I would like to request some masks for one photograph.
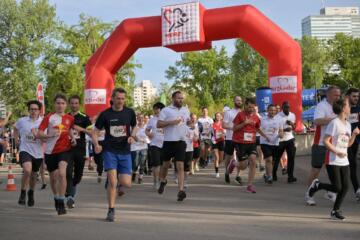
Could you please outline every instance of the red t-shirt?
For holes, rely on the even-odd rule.
[[[257,115],[257,114],[252,113],[250,114],[244,111],[238,113],[234,120],[233,119],[234,126],[243,123],[246,119],[250,119],[254,123],[246,125],[242,128],[238,130],[233,132],[233,137],[232,139],[234,142],[246,144],[251,144],[256,142],[256,133],[257,131],[260,127],[260,119]]]
[[[50,135],[54,134],[55,129],[60,131],[60,135],[56,137],[47,138],[45,154],[54,154],[67,151],[71,149],[70,131],[74,124],[74,117],[68,114],[60,115],[56,113],[50,113],[44,118],[39,127],[39,130],[45,131],[47,129],[48,134]]]
[[[222,122],[221,121],[213,123],[213,140],[216,144],[217,143],[221,142],[225,140],[225,132],[222,126]]]

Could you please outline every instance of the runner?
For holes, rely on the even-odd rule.
[[[37,174],[39,170],[43,160],[43,154],[42,142],[36,138],[36,133],[41,122],[42,122],[42,118],[40,116],[40,112],[42,105],[39,101],[34,100],[28,102],[27,105],[29,113],[29,116],[23,117],[18,120],[15,125],[14,130],[14,134],[15,144],[19,146],[20,152],[20,163],[23,169],[23,175],[21,181],[21,191],[19,199],[17,204],[25,205],[26,201],[26,191],[28,188],[27,197],[28,197],[27,206],[31,207],[35,205],[34,197],[34,193],[36,182]]]
[[[326,92],[326,98],[324,99],[316,106],[314,116],[314,122],[316,126],[314,141],[312,148],[312,159],[311,161],[312,169],[311,169],[308,181],[308,185],[309,187],[313,180],[318,178],[321,169],[324,163],[326,154],[326,148],[323,141],[324,135],[325,130],[330,121],[332,121],[336,116],[333,111],[332,104],[340,98],[341,94],[340,89],[336,86],[330,86]],[[306,190],[305,196],[305,200],[308,205],[312,206],[316,204],[316,203],[313,197],[308,196],[308,192]],[[335,198],[334,194],[332,194],[332,198]]]
[[[134,110],[125,106],[126,92],[123,88],[115,88],[112,93],[112,102],[111,107],[102,112],[97,119],[95,124],[95,128],[92,135],[93,142],[95,149],[95,153],[99,154],[103,151],[102,155],[104,162],[104,167],[107,172],[107,177],[108,181],[107,188],[108,207],[109,207],[106,220],[112,223],[115,219],[115,204],[117,192],[118,180],[122,187],[131,187],[132,164],[130,150],[130,144],[135,141],[135,137],[133,134],[136,130],[136,116]],[[105,129],[105,138],[103,142],[103,146],[99,145],[98,137],[102,129]]]
[[[345,218],[340,211],[340,208],[348,189],[349,167],[349,162],[347,156],[347,150],[354,142],[356,137],[360,132],[359,128],[356,127],[352,133],[350,123],[346,120],[350,114],[350,108],[348,99],[341,99],[335,101],[333,104],[333,110],[338,116],[329,123],[324,134],[324,143],[329,152],[326,156],[326,166],[328,170],[329,177],[331,184],[327,184],[320,182],[317,178],[312,181],[312,183],[308,189],[308,195],[311,197],[319,190],[323,189],[329,191],[338,193],[330,215],[333,220],[344,220]]]
[[[225,139],[225,146],[224,150],[225,154],[225,181],[226,183],[230,183],[230,175],[228,167],[230,162],[234,156],[234,149],[235,151],[233,140],[233,121],[236,116],[241,110],[242,100],[240,96],[235,96],[234,99],[234,108],[229,110],[224,113],[224,118],[222,123],[222,127],[226,130]],[[241,169],[237,168],[237,175],[235,179],[235,181],[239,184],[241,184],[241,179],[239,175]]]
[[[76,144],[76,140],[72,133],[71,129],[74,127],[74,118],[70,115],[65,113],[67,102],[66,96],[62,94],[57,94],[54,99],[55,105],[55,112],[47,115],[42,121],[36,137],[46,141],[45,160],[50,176],[51,187],[54,195],[55,207],[59,215],[66,214],[66,211],[64,202],[67,183],[66,178],[66,171],[68,163],[71,157],[71,146]],[[48,133],[44,133],[46,129]]]
[[[219,166],[223,160],[224,152],[225,131],[222,126],[222,116],[220,112],[215,113],[215,122],[213,123],[212,134],[212,146],[214,158],[215,177],[220,179]]]
[[[5,138],[3,140],[1,137],[5,129],[6,124],[7,125],[12,114],[12,113],[13,112],[9,111],[4,119],[1,119],[0,117],[0,166],[3,166],[4,162],[5,155],[8,147],[8,143]]]
[[[269,104],[267,108],[268,115],[262,118],[261,125],[261,130],[266,134],[267,138],[260,136],[260,142],[262,151],[264,155],[265,165],[265,169],[266,171],[264,175],[264,180],[266,184],[272,184],[274,179],[275,175],[273,175],[273,160],[277,158],[279,145],[279,141],[283,136],[283,129],[281,120],[276,116],[277,110],[275,105]]]
[[[354,143],[351,147],[348,148],[348,156],[350,172],[350,176],[354,191],[355,195],[357,201],[360,201],[360,191],[358,179],[357,174],[357,157],[358,147],[360,143],[360,137],[358,136],[357,136]],[[359,117],[360,113],[360,106],[358,105],[359,101],[359,89],[353,88],[351,88],[347,91],[346,95],[348,98],[350,103],[351,109],[351,113],[349,117],[349,121],[351,124],[351,126],[352,132],[356,127],[360,127]]]
[[[202,110],[202,116],[198,119],[200,134],[200,143],[201,153],[200,162],[202,167],[206,167],[208,165],[210,154],[209,155],[209,150],[211,146],[211,131],[213,123],[213,119],[208,116],[208,111],[207,107],[203,107]]]
[[[195,122],[190,119],[190,122],[189,120],[187,125],[186,140],[186,149],[184,165],[184,170],[185,174],[184,179],[184,188],[188,188],[188,176],[190,171],[190,167],[193,157],[193,150],[194,150],[193,146],[193,142],[199,140],[199,135],[198,128],[194,127],[196,126],[196,122]]]
[[[162,163],[162,151],[161,151],[163,144],[164,136],[163,129],[161,128],[157,128],[157,123],[159,116],[160,112],[165,106],[162,102],[158,102],[153,105],[154,116],[150,119],[148,125],[147,123],[146,132],[147,135],[150,139],[150,148],[151,162],[153,178],[153,185],[154,189],[158,189],[160,185],[160,167]]]
[[[174,159],[178,173],[178,185],[179,191],[177,197],[177,201],[182,201],[186,198],[186,194],[184,190],[184,165],[186,149],[186,137],[187,123],[190,119],[190,115],[189,111],[187,107],[183,106],[183,102],[184,98],[182,93],[179,91],[175,91],[172,95],[172,104],[169,106],[161,110],[157,124],[157,128],[163,128],[164,130],[163,157],[163,162],[162,167],[160,173],[160,178],[161,182],[158,191],[159,194],[163,194],[167,181],[166,179],[171,158],[175,158]]]
[[[69,159],[67,167],[67,188],[65,196],[67,200],[66,204],[69,209],[75,208],[75,201],[76,187],[81,181],[83,174],[85,164],[86,154],[86,143],[85,134],[91,135],[91,131],[87,129],[91,126],[91,121],[87,115],[79,111],[81,102],[80,101],[80,96],[74,95],[69,98],[70,111],[71,110],[69,114],[74,117],[74,123],[77,127],[77,130],[73,130],[73,134],[76,140],[76,146],[71,147],[71,153],[72,157]]]
[[[275,160],[273,170],[273,178],[275,182],[277,179],[277,171],[279,163],[285,151],[287,154],[287,172],[288,176],[287,183],[293,183],[298,180],[294,177],[294,162],[296,153],[295,138],[293,132],[295,128],[296,117],[294,113],[290,112],[290,107],[289,103],[285,101],[282,105],[282,112],[277,114],[278,119],[282,122],[284,131],[284,137],[280,139],[277,157],[273,160]]]
[[[197,173],[199,170],[198,161],[199,163],[200,153],[200,141],[199,136],[197,139],[193,141],[193,158],[191,164],[190,170],[190,174],[193,175],[195,174],[195,170]],[[199,125],[197,120],[197,116],[195,113],[191,113],[190,116],[191,121],[195,124],[195,130],[199,135]]]
[[[256,104],[255,99],[251,98],[247,98],[245,102],[245,110],[238,113],[233,121],[233,137],[232,139],[235,145],[237,157],[239,162],[239,166],[240,170],[245,170],[249,166],[248,178],[247,187],[246,191],[250,193],[257,193],[253,183],[256,171],[256,132],[258,131],[268,142],[272,142],[271,141],[268,136],[265,135],[260,128],[260,120],[255,113],[255,108]]]
[[[132,181],[134,182],[136,177],[136,173],[139,168],[138,184],[142,184],[143,180],[143,176],[146,165],[147,154],[148,150],[148,138],[145,132],[146,125],[145,127],[144,122],[144,115],[138,113],[137,118],[137,126],[136,131],[132,132],[135,137],[135,142],[131,143],[132,165]]]

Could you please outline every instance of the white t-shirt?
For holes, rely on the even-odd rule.
[[[342,153],[347,154],[347,152],[349,141],[351,137],[351,125],[347,120],[345,124],[338,118],[336,118],[330,122],[327,127],[325,131],[325,135],[327,135],[331,136],[331,142],[335,147],[337,151]],[[329,165],[345,166],[349,165],[348,157],[346,156],[342,158],[341,158],[335,154],[331,151],[329,151],[329,154],[326,158],[326,163]]]
[[[148,138],[146,134],[145,133],[145,126],[141,127],[138,127],[138,132],[137,130],[136,135],[137,141],[136,141],[132,144],[131,145],[131,151],[136,151],[143,150],[148,148],[148,143],[147,145],[148,139]]]
[[[146,128],[148,130],[152,133],[153,133],[153,137],[150,141],[150,146],[155,146],[161,148],[162,148],[164,139],[164,130],[161,128],[157,128],[157,125],[158,117],[154,116],[149,121]]]
[[[270,117],[266,116],[262,118],[261,125],[261,129],[264,133],[265,135],[269,137],[270,141],[269,143],[263,136],[260,136],[260,144],[264,144],[268,145],[277,146],[279,145],[279,130],[282,129],[282,123],[280,119],[278,117],[274,116],[273,118],[268,118]]]
[[[35,158],[43,158],[43,150],[42,143],[39,139],[35,139],[35,138],[32,132],[33,129],[37,132],[39,126],[42,121],[42,117],[39,117],[37,120],[33,121],[30,117],[26,116],[28,117],[23,117],[18,120],[15,125],[15,126],[18,131],[20,135],[20,141],[19,152],[23,151],[28,153]]]
[[[170,125],[163,128],[164,130],[164,141],[185,141],[186,139],[186,133],[187,127],[186,123],[190,120],[190,113],[187,107],[184,106],[180,108],[180,109],[172,105],[169,106],[162,109],[159,116],[159,120],[166,121],[172,121],[177,119],[181,119],[180,123],[176,125]]]
[[[193,150],[193,140],[196,135],[198,138],[199,133],[197,128],[193,129],[192,130],[189,126],[187,129],[186,138],[186,152],[192,152]]]
[[[332,105],[325,99],[324,99],[316,106],[314,116],[314,120],[322,118],[335,118],[336,116],[337,115],[333,112]],[[325,135],[325,132],[327,125],[322,125],[324,126],[316,126],[316,128],[314,140],[314,144],[321,145],[319,146],[324,146],[323,139]]]
[[[233,121],[236,116],[240,110],[241,109],[230,109],[224,113],[224,116],[223,123],[230,127],[232,130],[233,125]],[[229,129],[228,129],[226,129],[225,139],[228,140],[232,141],[233,131]]]
[[[286,114],[282,111],[276,115],[278,118],[282,123],[282,129],[287,129],[285,128],[292,127],[285,122],[288,121],[289,121],[295,124],[296,120],[296,117],[294,113],[290,112],[289,111],[289,115],[284,115]],[[284,131],[284,135],[283,138],[280,139],[280,142],[285,141],[287,141],[293,139],[294,137],[293,131],[287,132]]]
[[[203,118],[205,117],[200,117],[198,120],[198,121],[202,126],[201,139],[206,140],[207,140],[211,139],[211,135],[213,122],[213,119],[209,117]]]

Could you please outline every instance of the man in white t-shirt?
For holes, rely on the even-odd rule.
[[[163,157],[163,162],[162,167],[160,173],[160,186],[158,190],[159,195],[163,193],[167,182],[166,178],[170,164],[170,161],[173,157],[178,171],[178,183],[179,191],[177,197],[177,201],[182,201],[186,198],[186,194],[184,190],[184,166],[186,147],[186,143],[187,123],[190,119],[190,113],[187,107],[183,105],[184,95],[179,91],[175,91],[172,95],[172,104],[169,106],[161,110],[157,123],[157,128],[163,128],[164,132],[164,140],[162,149]]]
[[[288,178],[288,183],[293,183],[298,180],[294,177],[294,164],[295,156],[296,152],[295,139],[293,132],[295,128],[296,117],[294,113],[290,112],[290,105],[286,100],[282,105],[282,111],[277,114],[278,119],[281,121],[282,127],[284,131],[284,136],[280,140],[278,151],[278,153],[276,156],[273,169],[273,180],[276,181],[277,179],[277,171],[280,160],[284,152],[286,151],[288,158],[287,170]]]
[[[198,121],[200,128],[200,138],[201,156],[202,160],[199,161],[204,165],[205,167],[208,162],[209,153],[209,149],[211,146],[211,135],[213,123],[213,119],[208,116],[208,111],[207,107],[203,107],[202,110],[202,115],[198,120]]]
[[[160,113],[160,112],[165,106],[162,102],[158,102],[153,105],[154,116],[149,120],[149,121],[146,128],[146,133],[150,140],[150,155],[154,184],[154,189],[158,189],[160,185],[160,168],[162,160],[162,156],[161,158],[162,152],[161,148],[162,149],[164,138],[164,132],[162,128],[157,128],[157,123]]]
[[[29,113],[29,116],[23,117],[18,120],[15,125],[14,132],[14,137],[16,145],[19,145],[20,157],[20,163],[23,169],[23,174],[21,182],[21,191],[19,199],[18,204],[22,205],[26,205],[26,190],[29,189],[27,193],[28,198],[27,205],[30,207],[34,206],[34,192],[36,181],[36,177],[42,163],[44,154],[43,152],[42,143],[40,139],[36,138],[36,134],[39,126],[42,121],[42,117],[40,117],[40,113],[42,105],[38,100],[28,101],[27,105]]]
[[[337,117],[335,113],[334,113],[332,108],[332,104],[340,98],[341,94],[339,87],[335,86],[330,86],[326,92],[326,98],[324,99],[316,106],[314,116],[314,122],[316,126],[314,141],[312,148],[312,159],[311,161],[312,169],[311,169],[308,181],[308,186],[310,186],[314,179],[318,178],[321,169],[325,161],[326,153],[326,148],[323,141],[325,134],[325,130],[330,121]],[[305,200],[308,205],[315,205],[316,203],[314,199],[308,195],[307,191],[305,194]]]
[[[226,183],[230,183],[230,179],[228,166],[230,162],[234,155],[235,145],[234,145],[232,140],[233,134],[233,121],[238,113],[241,111],[242,100],[240,96],[235,96],[233,100],[234,100],[234,108],[229,110],[224,113],[224,118],[222,123],[222,127],[226,130],[225,137],[225,149],[224,147],[225,158],[224,156],[226,169],[225,176],[225,181]],[[236,182],[240,184],[241,183],[241,179],[239,175],[240,170],[238,167],[237,171],[237,175],[235,179]]]

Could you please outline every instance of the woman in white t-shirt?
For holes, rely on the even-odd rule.
[[[135,181],[136,175],[136,173],[139,167],[139,171],[138,184],[141,184],[143,181],[143,177],[147,156],[148,144],[149,140],[146,134],[146,127],[144,123],[144,115],[138,113],[137,118],[137,129],[135,133],[134,132],[135,138],[135,142],[130,145],[131,149],[133,164],[132,163],[133,166],[132,181]]]
[[[333,103],[333,112],[338,115],[337,118],[333,119],[328,125],[325,132],[324,143],[327,149],[328,153],[326,156],[326,164],[331,184],[321,183],[318,179],[314,179],[308,190],[309,197],[312,197],[317,191],[322,189],[337,193],[336,201],[331,212],[331,218],[337,220],[342,220],[346,217],[343,217],[339,210],[348,189],[349,169],[349,163],[347,155],[347,149],[353,144],[356,137],[360,131],[357,127],[351,134],[351,126],[347,119],[350,114],[350,106],[347,98],[345,99],[340,99]]]

